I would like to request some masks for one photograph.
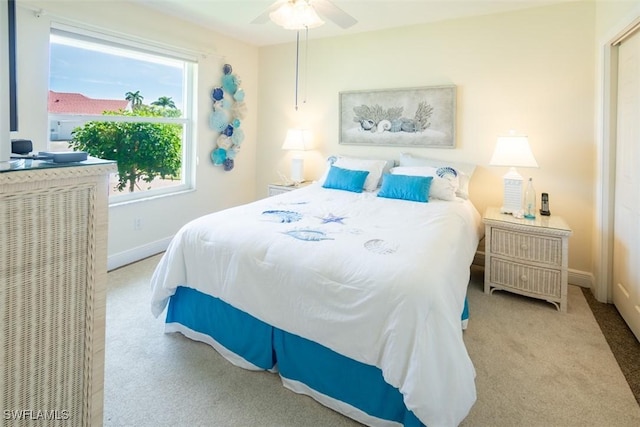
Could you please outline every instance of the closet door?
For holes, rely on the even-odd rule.
[[[625,39],[619,47],[618,76],[618,87],[616,161],[615,192],[613,285],[613,299],[617,308],[638,339],[640,339],[640,31]]]

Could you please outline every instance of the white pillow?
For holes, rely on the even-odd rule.
[[[401,153],[399,161],[399,166],[429,166],[438,168],[439,167],[452,167],[458,174],[459,182],[459,186],[456,191],[456,195],[464,199],[469,199],[469,183],[475,169],[476,165],[472,164],[457,162],[424,158],[415,156],[410,153]]]
[[[456,199],[456,192],[459,186],[459,181],[457,172],[451,168],[438,168],[427,166],[409,166],[405,167],[399,166],[391,169],[391,173],[395,175],[402,175],[432,177],[433,179],[429,191],[429,197],[443,200],[452,201]]]
[[[375,191],[378,187],[384,169],[387,163],[387,160],[364,159],[338,156],[332,163],[330,157],[327,172],[330,167],[332,164],[343,169],[369,171],[369,173],[364,184],[364,190],[369,191]],[[327,173],[326,171],[320,181],[321,185],[326,178]]]

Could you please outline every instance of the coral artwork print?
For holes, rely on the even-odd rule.
[[[431,87],[374,91],[340,92],[340,144],[400,146],[413,146],[443,148],[455,148],[455,101],[456,93],[455,86]]]

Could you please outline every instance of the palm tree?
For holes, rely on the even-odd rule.
[[[139,89],[138,91],[134,92],[127,92],[125,95],[125,100],[129,101],[131,104],[132,111],[136,109],[142,105],[142,101],[144,98],[140,93]]]
[[[167,108],[176,109],[176,106],[173,100],[169,97],[165,96],[160,96],[157,101],[152,102],[151,105],[158,106],[163,108]]]

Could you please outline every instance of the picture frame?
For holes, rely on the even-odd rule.
[[[440,86],[358,91],[344,91],[339,93],[340,129],[339,144],[352,145],[445,148],[455,148],[456,142],[455,134],[456,124],[456,85],[451,85]]]

